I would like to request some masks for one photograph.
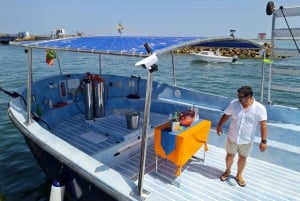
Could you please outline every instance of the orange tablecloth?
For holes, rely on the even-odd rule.
[[[176,142],[175,149],[171,153],[167,155],[164,150],[161,144],[161,136],[162,130],[170,127],[170,123],[167,122],[155,128],[155,138],[154,147],[156,154],[163,158],[165,158],[178,166],[176,173],[176,176],[180,176],[181,168],[203,145],[206,152],[208,150],[206,142],[207,142],[208,137],[211,126],[211,121],[205,120],[199,120],[183,131],[179,131],[176,137]]]

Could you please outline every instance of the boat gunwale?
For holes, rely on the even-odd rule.
[[[26,111],[22,109],[23,119],[22,124],[20,120],[17,116],[19,112],[15,111],[16,109],[11,107],[11,103],[15,107],[19,106],[21,108],[23,107],[17,102],[21,102],[20,98],[16,98],[9,102],[8,114],[10,118],[14,124],[23,135],[27,137],[44,150],[55,157],[63,164],[64,164],[83,177],[87,179],[96,186],[112,196],[122,200],[125,199],[133,199],[128,197],[137,187],[135,183],[128,178],[124,178],[121,174],[114,170],[108,167],[107,168],[110,172],[115,174],[114,177],[120,177],[119,181],[126,181],[122,184],[130,188],[121,188],[124,190],[117,189],[113,190],[116,185],[111,182],[111,178],[106,178],[108,174],[104,172],[96,174],[95,170],[98,169],[87,171],[85,167],[79,165],[78,162],[85,158],[83,161],[87,164],[94,164],[95,167],[102,167],[106,165],[76,148],[69,144],[59,137],[53,134],[49,131],[44,129],[43,136],[39,133],[39,129],[43,129],[37,122],[33,121],[32,122],[29,129],[26,128],[25,118],[24,118]],[[64,150],[68,149],[72,154],[67,154],[68,157],[65,157],[66,154],[61,154],[62,148],[63,146]],[[46,137],[53,139],[56,143],[52,145],[48,145],[49,139],[44,138],[46,134]],[[34,126],[38,128],[37,132],[32,133]],[[70,159],[70,157],[75,157],[74,159]],[[80,171],[77,170],[80,169]]]

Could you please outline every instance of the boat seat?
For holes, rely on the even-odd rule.
[[[296,146],[300,147],[300,142],[298,139],[299,137],[300,127],[299,125],[291,124],[276,122],[268,122],[268,139],[276,141],[283,143],[285,143]]]

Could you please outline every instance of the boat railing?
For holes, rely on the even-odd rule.
[[[293,67],[288,66],[285,68],[283,64],[279,67],[273,63],[274,59],[279,57],[283,58],[295,56],[300,57],[300,51],[297,42],[296,38],[300,36],[300,27],[291,27],[287,21],[287,17],[291,17],[295,18],[300,16],[300,7],[285,7],[281,6],[273,10],[272,17],[272,22],[271,45],[271,57],[270,55],[271,60],[269,63],[269,72],[268,95],[268,103],[270,104],[272,103],[271,96],[271,90],[283,91],[289,93],[295,93],[300,94],[300,86],[298,78],[300,74],[300,71],[297,66]],[[292,49],[293,48],[281,48],[277,47],[278,41],[282,41],[279,39],[292,40],[296,48]],[[286,85],[282,85],[282,83],[279,78],[276,81],[276,76],[284,76],[285,79],[290,80],[294,80],[292,81],[286,82]],[[280,23],[277,23],[278,18],[284,18],[285,22],[285,28],[279,27]]]

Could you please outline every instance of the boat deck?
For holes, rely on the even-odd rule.
[[[154,192],[160,196],[163,200],[265,200],[300,200],[300,193],[299,191],[300,185],[299,181],[300,177],[300,172],[288,169],[250,157],[247,162],[248,163],[244,174],[244,178],[247,184],[244,188],[239,186],[234,178],[236,170],[236,160],[233,166],[232,173],[227,181],[222,182],[218,179],[223,172],[225,165],[224,156],[225,158],[225,150],[209,144],[209,149],[206,155],[206,159],[204,163],[193,158],[183,167],[182,173],[179,178],[175,178],[174,173],[176,167],[169,162],[164,160],[160,160],[158,170],[159,174],[156,174],[155,167],[155,154],[153,148],[148,151],[147,155],[148,159],[146,163],[146,174],[144,180],[144,189],[150,192]],[[126,177],[137,179],[139,160],[138,153],[127,161],[117,165],[113,168],[123,172]],[[203,151],[201,150],[196,153],[195,157],[203,157]],[[170,178],[165,180],[165,177]],[[210,134],[217,134],[213,132]]]
[[[234,178],[236,171],[236,160],[232,168],[232,174],[227,181],[222,182],[218,179],[223,172],[225,167],[225,149],[209,144],[209,149],[205,156],[205,163],[197,158],[203,158],[203,147],[195,154],[196,158],[192,157],[183,167],[181,176],[176,178],[175,173],[177,167],[165,159],[159,158],[158,163],[158,175],[156,171],[155,154],[153,145],[151,143],[148,148],[144,181],[144,188],[149,194],[149,200],[151,200],[151,193],[155,197],[159,196],[163,200],[300,200],[300,172],[267,162],[253,157],[249,157],[244,175],[247,186],[243,188],[238,186]],[[118,113],[114,113],[92,123],[84,121],[84,115],[78,115],[61,122],[52,128],[52,132],[87,154],[94,155],[101,152],[107,148],[124,140],[136,137],[141,129],[134,131],[126,128],[126,120],[123,114]],[[122,162],[115,163],[112,168],[119,172],[124,176],[132,180],[137,183],[139,171],[140,153],[136,153]],[[151,113],[150,118],[150,124],[152,128],[167,120],[167,116],[156,113]],[[216,135],[214,128],[210,131],[210,135]],[[118,133],[114,132],[115,128]]]
[[[64,120],[55,125],[51,130],[53,133],[77,148],[82,151],[89,155],[93,155],[98,153],[113,145],[118,144],[123,141],[133,139],[138,139],[141,135],[141,129],[133,130],[128,129],[125,114],[128,110],[115,110],[110,112],[104,118],[100,118],[95,121],[85,121],[85,118],[83,114],[80,114]],[[163,122],[167,121],[168,117],[167,115],[156,113],[151,113],[151,116],[149,120],[150,124],[150,129],[157,126]],[[140,113],[139,129],[142,128],[143,122],[143,113]]]

